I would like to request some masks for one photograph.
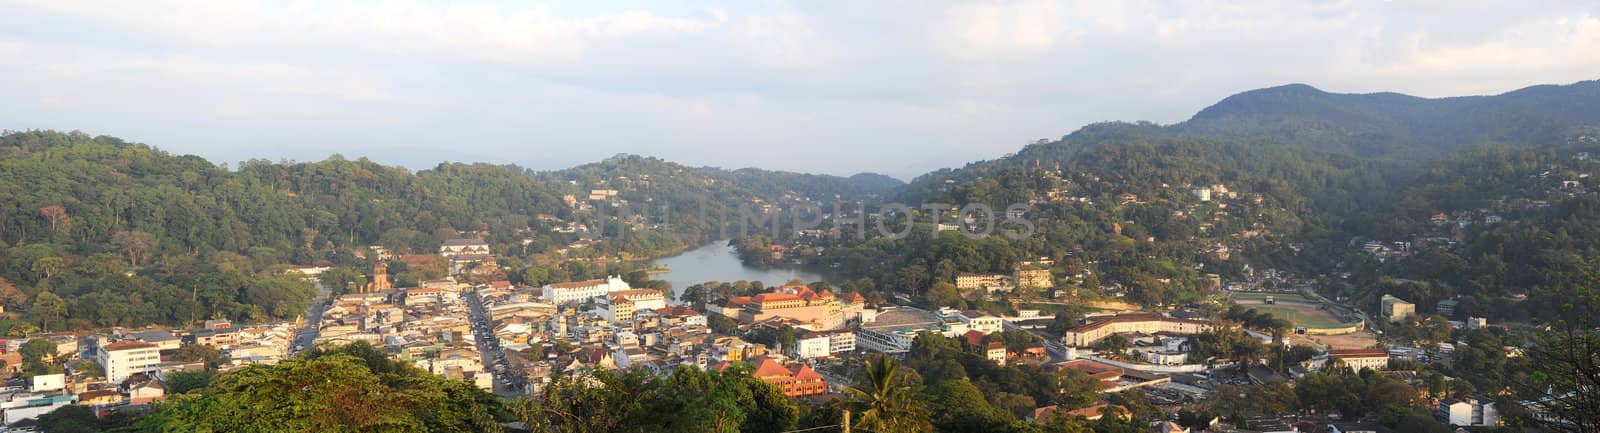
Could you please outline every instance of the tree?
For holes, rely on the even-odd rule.
[[[78,433],[102,431],[99,419],[91,407],[79,405],[67,405],[37,417],[41,433]]]
[[[1542,397],[1532,400],[1532,409],[1549,417],[1536,420],[1547,431],[1567,433],[1591,433],[1600,430],[1600,336],[1590,329],[1578,324],[1588,321],[1563,322],[1557,325],[1554,332],[1536,335],[1534,344],[1528,347],[1526,354],[1530,365],[1538,366],[1530,381],[1517,384],[1524,395],[1536,395]]]
[[[204,388],[210,384],[214,373],[203,371],[176,371],[166,375],[166,379],[164,383],[165,390],[168,395],[175,395],[187,393],[191,391]]]
[[[181,347],[172,353],[171,359],[184,362],[202,362],[208,371],[213,371],[228,360],[218,349],[209,345],[199,344],[189,344]]]
[[[112,243],[129,257],[130,263],[135,267],[140,266],[156,244],[156,240],[154,236],[148,233],[137,231],[118,231],[112,238]]]
[[[30,269],[38,276],[40,280],[47,280],[61,270],[64,265],[64,260],[59,257],[50,256],[41,258],[33,262]]]
[[[19,289],[13,284],[0,276],[0,304],[9,309],[13,309],[24,304],[28,299],[27,294]]]
[[[40,214],[49,220],[52,231],[60,231],[64,230],[70,226],[70,217],[64,207],[59,205],[52,205],[39,208]]]
[[[64,370],[55,362],[57,351],[57,345],[52,341],[41,338],[35,338],[27,341],[19,350],[23,360],[23,374],[30,377],[35,375],[60,373]]]
[[[933,306],[938,307],[960,307],[963,300],[955,285],[950,282],[941,282],[935,284],[926,294],[928,303]]]
[[[43,291],[36,296],[29,311],[42,321],[41,328],[46,330],[50,329],[48,325],[51,321],[59,319],[65,315],[67,311],[67,304],[64,299],[48,291]]]
[[[141,420],[139,426],[143,431],[162,432],[288,431],[386,431],[501,432],[509,416],[498,399],[466,382],[446,379],[411,368],[391,373],[380,373],[368,368],[368,361],[352,355],[334,354],[313,357],[304,356],[282,361],[275,365],[255,365],[220,376],[198,396],[176,396]]]
[[[905,433],[929,431],[932,427],[927,409],[913,398],[913,391],[900,370],[900,365],[886,355],[878,354],[867,359],[863,377],[856,385],[844,388],[853,408],[860,414],[860,421],[856,425],[863,429],[885,433]]]

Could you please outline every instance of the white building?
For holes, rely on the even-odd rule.
[[[792,347],[786,348],[788,352],[789,356],[799,359],[812,359],[830,356],[831,340],[830,336],[825,334],[812,332],[803,332],[796,336],[795,343]]]
[[[112,383],[119,383],[123,381],[129,376],[136,373],[154,373],[161,362],[158,345],[136,341],[120,341],[100,348],[97,361],[104,369],[107,382]]]
[[[1453,399],[1447,399],[1440,402],[1435,417],[1441,422],[1454,426],[1498,426],[1500,422],[1500,417],[1493,402],[1482,403],[1474,399],[1463,400]]]
[[[956,319],[967,325],[967,330],[974,330],[987,335],[1003,331],[1003,318],[982,311],[972,310],[963,310],[958,312],[954,315]]]
[[[618,276],[612,276],[605,279],[550,284],[543,287],[542,292],[544,299],[549,302],[557,304],[585,300],[604,296],[617,291],[631,290],[630,286]]]
[[[461,255],[483,255],[490,254],[490,249],[488,244],[484,241],[480,239],[451,239],[443,242],[439,248],[439,255],[447,257],[453,257]]]
[[[949,336],[953,336],[950,329],[944,326],[944,321],[932,313],[911,307],[892,307],[879,311],[872,322],[861,324],[856,335],[856,345],[863,349],[892,354],[908,352],[916,336],[922,332],[936,332]],[[966,326],[961,326],[963,333]]]

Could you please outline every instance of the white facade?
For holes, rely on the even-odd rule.
[[[98,362],[104,369],[107,382],[112,383],[120,383],[132,374],[157,371],[157,367],[161,362],[158,346],[152,344],[132,341],[124,341],[111,344],[101,348],[98,352]]]
[[[791,355],[800,359],[811,359],[825,357],[830,355],[831,339],[828,335],[822,334],[809,334],[805,336],[796,338],[794,347],[790,349]]]
[[[856,347],[856,336],[854,332],[846,331],[837,331],[829,334],[830,339],[829,350],[832,353],[846,353],[855,351]]]
[[[612,276],[605,279],[576,282],[551,284],[543,287],[542,291],[544,299],[555,304],[578,301],[604,296],[615,291],[631,290],[630,286],[618,276]]]

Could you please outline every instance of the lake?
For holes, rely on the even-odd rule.
[[[826,280],[820,274],[789,268],[757,268],[744,265],[737,256],[733,247],[729,245],[726,240],[720,240],[668,257],[653,261],[657,266],[672,270],[672,272],[651,276],[655,279],[662,279],[671,283],[673,291],[671,298],[675,304],[679,294],[685,287],[710,281],[731,282],[742,280],[751,281],[759,281],[768,286],[780,285],[797,278],[809,282]]]

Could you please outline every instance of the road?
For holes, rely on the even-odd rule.
[[[513,398],[523,395],[525,378],[502,369],[508,368],[505,358],[505,353],[492,332],[492,326],[482,304],[475,291],[468,291],[463,293],[462,297],[469,310],[469,320],[473,327],[473,333],[476,337],[476,347],[482,355],[481,361],[487,371],[495,371],[494,393],[507,398]]]
[[[1008,320],[1002,320],[1003,328],[1009,331],[1022,331],[1031,333],[1040,339],[1045,347],[1047,352],[1052,358],[1053,361],[1062,361],[1067,360],[1067,354],[1065,348],[1055,339],[1044,333],[1031,330],[1025,329]]]
[[[289,349],[289,354],[292,355],[306,349],[312,348],[319,333],[321,317],[328,305],[328,301],[331,296],[331,288],[317,281],[319,292],[318,297],[312,300],[303,316],[303,324],[297,332],[294,340]]]

